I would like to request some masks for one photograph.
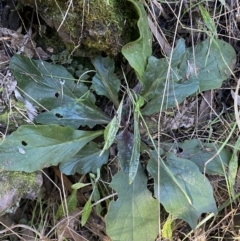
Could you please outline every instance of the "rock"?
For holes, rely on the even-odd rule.
[[[1,171],[0,174],[0,216],[4,215],[6,211],[7,212],[14,212],[17,205],[21,199],[21,198],[34,199],[38,196],[39,191],[43,181],[42,176],[40,172],[31,173],[17,172],[9,172]]]
[[[68,50],[73,51],[74,49],[74,54],[86,56],[102,53],[103,52],[111,56],[115,56],[120,52],[122,45],[128,42],[130,37],[130,30],[131,16],[135,15],[130,3],[124,0],[113,0],[109,1],[105,0],[103,1],[95,0],[87,1],[83,0],[71,1],[60,0],[56,1],[42,0],[19,0],[23,5],[27,5],[35,8],[37,13],[47,24],[49,26],[57,30],[58,34],[66,46]]]

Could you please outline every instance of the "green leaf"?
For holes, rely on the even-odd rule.
[[[36,123],[47,124],[56,124],[65,126],[69,126],[75,129],[79,129],[79,126],[84,126],[86,125],[91,128],[98,124],[107,124],[110,120],[110,118],[103,112],[97,107],[94,105],[87,104],[83,101],[75,104],[71,103],[72,104],[66,104],[56,108],[48,112],[45,112],[38,115],[35,119]]]
[[[10,64],[10,68],[18,82],[18,85],[23,92],[24,97],[31,102],[35,101],[37,103],[48,109],[52,109],[63,105],[67,103],[73,103],[79,98],[83,96],[88,92],[88,88],[80,82],[76,83],[74,78],[63,66],[55,65],[45,62],[41,60],[34,60],[27,58],[22,55],[14,55],[11,59]],[[95,98],[93,94],[89,94],[88,99],[89,102],[93,103],[95,102]]]
[[[141,82],[143,74],[145,70],[147,62],[147,60],[150,56],[152,52],[152,37],[148,24],[148,18],[142,3],[138,1],[132,0],[127,0],[130,2],[134,5],[134,7],[136,10],[139,17],[137,25],[138,25],[139,33],[140,37],[136,40],[131,42],[124,45],[122,49],[122,53],[136,73],[140,81]]]
[[[173,52],[173,53],[169,75],[167,75],[169,66],[167,59],[157,59],[154,57],[150,57],[148,63],[146,70],[143,76],[143,89],[141,94],[149,101],[142,110],[142,114],[149,115],[159,112],[161,105],[163,106],[163,110],[180,104],[185,98],[199,91],[203,91],[218,88],[222,85],[222,82],[228,78],[234,66],[236,59],[236,54],[231,45],[221,40],[213,40],[210,45],[210,40],[208,39],[195,46],[193,52],[193,48],[185,48],[184,40],[180,39],[177,43],[177,45]]]
[[[88,88],[84,84],[77,82],[73,77],[64,67],[50,64],[46,62],[38,60],[32,60],[20,55],[15,55],[11,60],[10,67],[15,77],[17,78],[19,87],[22,89],[25,98],[31,101],[36,101],[39,105],[48,109],[52,109],[53,111],[41,113],[36,119],[38,123],[45,124],[49,124],[68,125],[74,128],[87,125],[91,128],[97,124],[107,124],[110,120],[110,118],[95,106],[95,98],[93,94],[89,92]]]
[[[68,212],[71,213],[77,208],[78,201],[77,196],[77,190],[73,190],[71,194],[67,198],[66,202],[67,204]],[[64,211],[65,207],[65,202],[64,202],[60,205],[59,206],[55,216],[56,220],[57,220],[65,216],[66,215],[66,211]]]
[[[91,196],[92,201],[94,201],[96,203],[100,200],[101,196],[100,198],[100,193],[98,187],[98,181],[100,177],[100,170],[99,168],[97,172],[97,176],[96,178],[95,174],[91,173],[89,174],[91,179],[91,182],[93,189]],[[95,205],[95,211],[97,215],[101,216],[102,209],[103,209],[100,203],[99,203]]]
[[[76,172],[80,174],[85,174],[91,172],[95,173],[97,172],[97,168],[101,168],[102,165],[107,163],[109,154],[109,152],[107,149],[100,157],[100,154],[101,150],[99,149],[97,144],[93,142],[91,142],[86,145],[74,156],[65,161],[60,164],[60,171],[66,174],[67,175],[74,175]]]
[[[169,65],[169,60],[168,62],[166,58],[157,59],[156,57],[152,56],[148,59],[148,64],[143,76],[142,85],[143,89],[141,94],[146,98],[151,100],[154,96],[159,95],[163,95],[164,93],[162,92],[166,83],[167,76]],[[176,46],[173,51],[172,58],[172,65],[175,69],[174,74],[175,74],[177,78],[174,78],[178,80],[182,77],[177,75],[180,70],[177,70],[184,59],[186,54],[186,51],[185,42],[183,39],[179,39]],[[167,95],[169,95],[169,90],[167,87],[166,92],[167,90]]]
[[[125,98],[123,98],[116,113],[116,114],[111,121],[107,126],[104,131],[104,137],[105,143],[102,151],[101,154],[106,150],[110,148],[110,147],[113,143],[115,141],[116,135],[121,124],[122,115],[123,99]]]
[[[198,5],[203,19],[204,21],[204,22],[209,30],[209,34],[213,35],[216,39],[218,37],[217,32],[217,30],[215,24],[208,11],[200,4]]]
[[[131,158],[129,164],[129,183],[131,184],[133,181],[136,175],[140,159],[140,136],[138,126],[134,121],[134,127],[135,132],[134,133],[134,137],[132,153]],[[137,126],[137,130],[135,127],[135,126]]]
[[[93,190],[93,193],[92,198],[95,203],[101,199],[100,193],[98,187],[98,186],[96,183]],[[101,211],[102,213],[103,208],[101,204],[102,203],[99,203],[95,205],[95,210],[97,215],[101,216]]]
[[[180,66],[180,64],[184,61],[186,53],[186,51],[185,40],[181,38],[177,41],[176,47],[173,50],[172,57],[171,62],[172,60],[172,66]]]
[[[85,205],[83,209],[83,211],[81,219],[81,224],[83,227],[86,223],[91,213],[92,209],[91,199],[89,199]]]
[[[88,186],[92,184],[90,183],[76,183],[72,185],[71,188],[74,189],[80,189],[86,186]]]
[[[153,56],[151,56],[148,60],[148,64],[145,72],[144,73],[142,81],[143,89],[141,95],[145,97],[147,100],[152,99],[155,95],[160,94],[162,87],[162,86],[165,82],[166,76],[167,78],[167,73],[168,63],[165,58],[159,59]]]
[[[118,195],[117,201],[111,201],[110,203],[108,212],[106,218],[106,229],[107,233],[113,241],[124,241],[129,240],[133,241],[146,240],[155,240],[157,236],[158,232],[158,202],[153,198],[151,193],[147,188],[147,178],[144,173],[140,166],[137,174],[132,184],[128,184],[128,175],[121,171],[116,174],[113,178],[111,185],[111,187],[117,191]]]
[[[142,98],[139,98],[136,104],[134,112],[134,135],[133,142],[132,153],[131,158],[129,164],[129,183],[130,185],[133,181],[137,173],[139,163],[140,159],[140,147],[141,141],[140,141],[139,122],[139,114],[140,108],[143,104],[144,103]]]
[[[120,89],[120,81],[114,73],[114,61],[112,60],[108,57],[104,58],[102,57],[98,57],[94,59],[93,58],[92,62],[95,67],[97,72],[95,76],[93,77],[92,84],[91,88],[95,90],[98,95],[103,95],[110,99],[114,104],[117,108],[119,104],[118,97],[118,93]]]
[[[169,214],[167,219],[164,224],[162,230],[162,237],[168,240],[172,240],[173,236],[173,231],[175,218],[170,214]]]
[[[74,130],[69,127],[62,127],[55,125],[39,126],[23,125],[10,135],[5,138],[0,146],[1,159],[0,160],[0,169],[2,170],[31,172],[43,169],[45,167],[57,165],[62,162],[65,161],[73,156],[90,141],[103,134],[103,131],[86,131]]]
[[[167,87],[165,92],[165,90],[163,84],[161,90],[158,92],[156,90],[154,94],[158,93],[158,96],[154,96],[154,98],[149,102],[147,104],[143,109],[142,112],[143,115],[151,115],[155,113],[159,112],[162,104],[163,102],[163,109],[161,110],[165,110],[168,108],[174,107],[181,103],[182,102],[189,96],[198,91],[198,82],[193,80],[190,80],[186,82],[182,83],[179,84],[172,80],[168,80],[170,81],[166,84]],[[167,94],[164,93],[166,92]]]
[[[186,57],[186,51],[184,42],[181,38],[177,43],[177,45],[173,52],[172,62],[171,63],[170,73],[168,76],[168,72],[169,64],[167,59],[158,59],[154,57],[150,57],[148,63],[146,70],[143,76],[143,89],[141,95],[143,95],[146,99],[150,100],[142,110],[142,114],[146,115],[150,115],[159,112],[162,105],[164,110],[171,107],[175,107],[177,104],[181,103],[184,99],[197,91],[199,87],[199,82],[195,79],[184,80],[186,72],[187,64]],[[184,66],[180,65],[185,62]]]
[[[236,58],[236,54],[234,49],[231,45],[226,42],[222,40],[217,39],[212,41],[208,39],[195,46],[195,56],[196,56],[195,60],[196,70],[197,76],[191,74],[190,78],[199,80],[199,91],[201,92],[207,90],[216,89],[221,87],[223,81],[227,79],[231,74],[231,70],[233,70],[235,66]],[[193,59],[192,52],[192,48],[188,48],[187,57],[189,59]],[[192,60],[190,64],[194,65],[193,64]]]
[[[198,219],[202,213],[211,212],[216,213],[217,211],[212,188],[208,180],[205,176],[201,174],[198,167],[192,162],[186,159],[176,157],[173,153],[169,153],[165,164],[171,172],[171,175],[167,172],[163,164],[161,162],[160,173],[160,181],[158,184],[158,164],[156,154],[152,155],[147,167],[149,173],[153,176],[154,180],[154,190],[156,198],[161,202],[167,211],[172,215],[178,218],[185,220],[191,227],[193,229],[196,227]],[[183,190],[187,193],[191,200],[191,205],[189,202],[182,190]],[[181,186],[177,185],[175,181],[173,181],[172,176],[176,179]]]
[[[232,156],[229,163],[228,172],[228,178],[230,193],[232,198],[234,199],[235,197],[235,192],[234,188],[235,186],[236,180],[238,169],[238,163],[239,159],[238,155],[240,143],[240,137],[238,137],[237,141],[234,146]]]
[[[205,143],[198,139],[193,139],[191,140],[187,140],[182,143],[178,143],[178,147],[179,147],[183,150],[178,155],[179,157],[190,160],[196,164],[199,168],[202,174],[205,170],[207,174],[214,175],[218,174],[219,175],[224,175],[226,166],[228,166],[231,155],[226,149],[222,149],[220,153],[219,151],[219,147],[217,144],[213,143]],[[208,162],[206,166],[205,165],[206,162]],[[209,162],[207,161],[212,160]]]

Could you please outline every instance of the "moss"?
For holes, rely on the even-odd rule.
[[[78,51],[75,52],[83,56],[98,54],[103,52],[111,56],[114,56],[120,52],[122,45],[128,42],[130,37],[131,28],[127,24],[132,22],[131,19],[135,12],[129,8],[130,3],[125,7],[126,1],[124,0],[113,0],[109,1],[105,0],[93,0],[89,1],[83,0],[74,1],[67,14],[66,13],[68,7],[65,0],[59,0],[56,6],[56,1],[42,0],[37,0],[38,14],[45,20],[48,25],[57,29],[63,21],[63,23],[58,32],[59,35],[70,51],[71,51],[77,47]],[[22,1],[22,3],[26,5],[35,6],[35,0]],[[63,20],[65,13],[67,17]]]
[[[0,171],[0,179],[1,183],[0,188],[0,216],[4,214],[9,208],[13,208],[20,200],[21,198],[25,198],[34,199],[38,194],[40,190],[40,188],[42,184],[42,177],[40,173],[30,173],[16,172],[12,172]]]

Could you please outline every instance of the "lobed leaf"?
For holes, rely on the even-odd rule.
[[[222,149],[219,153],[219,147],[217,144],[213,143],[205,143],[198,139],[193,139],[191,140],[186,140],[182,143],[178,143],[178,147],[179,147],[183,150],[177,155],[181,158],[187,159],[195,163],[203,174],[204,170],[207,174],[214,175],[223,175],[224,177],[226,165],[227,167],[231,158],[231,154],[226,149]]]
[[[89,142],[91,143],[86,144],[78,153],[60,164],[60,171],[66,174],[67,175],[74,175],[76,172],[80,174],[86,174],[90,172],[96,173],[97,172],[97,168],[101,168],[102,165],[107,163],[109,154],[109,150],[106,150],[100,157],[101,150],[96,143],[92,142]]]
[[[162,91],[160,86],[164,83],[167,76],[167,73],[168,63],[165,58],[159,59],[153,56],[152,56],[148,58],[148,63],[146,69],[146,70],[143,75],[142,82],[142,91],[141,95],[145,97],[145,98],[149,100],[153,98],[157,95]]]
[[[122,171],[118,172],[113,178],[111,185],[111,187],[117,191],[118,195],[117,201],[111,201],[110,203],[108,212],[106,216],[106,230],[111,239],[115,241],[124,241],[129,240],[133,241],[146,240],[155,240],[157,236],[158,232],[158,204],[157,200],[153,198],[151,193],[147,188],[147,178],[144,173],[140,166],[134,180],[130,185],[128,181],[129,180],[128,175]]]
[[[208,39],[195,46],[195,54],[196,76],[191,76],[191,78],[197,78],[199,81],[199,91],[201,92],[207,90],[216,89],[221,87],[223,81],[227,79],[232,73],[232,71],[235,65],[236,59],[236,53],[233,47],[225,41],[217,39],[212,41]],[[188,48],[188,59],[193,59],[192,48]]]
[[[93,94],[89,92],[88,88],[84,84],[77,82],[73,77],[64,67],[52,64],[39,60],[32,60],[21,55],[16,55],[11,59],[10,66],[11,70],[18,81],[18,85],[23,93],[24,97],[32,102],[34,101],[43,108],[51,109],[51,111],[42,113],[36,118],[36,122],[43,124],[56,124],[65,126],[67,125],[77,129],[78,127],[87,125],[91,128],[97,124],[106,124],[111,120],[108,116],[95,106],[95,98]]]
[[[94,59],[93,58],[92,62],[95,67],[97,72],[95,76],[93,77],[92,84],[91,88],[96,91],[97,94],[106,96],[108,98],[114,103],[115,107],[118,107],[119,103],[118,98],[118,93],[120,89],[120,81],[114,73],[114,61],[112,60],[108,57],[104,58],[102,57],[98,57]]]
[[[88,88],[80,82],[76,83],[74,78],[63,66],[55,65],[46,62],[41,60],[34,60],[27,58],[22,55],[14,55],[11,59],[10,64],[10,68],[18,82],[18,85],[24,97],[31,102],[34,102],[41,105],[43,107],[48,109],[52,109],[61,106],[65,104],[74,103],[79,98],[83,96],[88,92]],[[95,103],[95,98],[93,94],[89,94],[88,99],[89,103]]]
[[[149,58],[148,64],[142,80],[143,86],[142,95],[149,101],[142,110],[142,114],[149,115],[159,112],[161,105],[165,109],[178,105],[187,97],[199,91],[203,91],[218,88],[222,85],[222,82],[228,78],[234,66],[236,59],[236,53],[231,45],[221,40],[215,40],[211,41],[208,39],[193,47],[186,49],[184,42],[181,38],[177,43],[177,45],[173,52],[172,56],[171,65],[166,59],[156,59],[154,56]]]
[[[207,178],[200,172],[198,167],[192,162],[186,159],[176,157],[173,153],[169,153],[165,164],[171,172],[170,176],[165,167],[161,162],[160,173],[160,179],[158,183],[158,164],[156,155],[152,155],[147,167],[149,173],[153,176],[154,180],[154,190],[156,198],[161,202],[167,211],[172,215],[178,218],[185,220],[191,227],[193,229],[196,227],[198,219],[202,213],[211,212],[216,213],[217,211],[212,188]],[[184,192],[186,192],[192,203],[190,203]],[[179,186],[173,180],[172,175],[178,182]]]

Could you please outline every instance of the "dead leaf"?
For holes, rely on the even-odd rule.
[[[186,99],[179,107],[176,114],[175,113],[174,117],[170,116],[165,116],[167,117],[163,120],[165,128],[168,129],[175,130],[173,129],[186,128],[190,128],[194,123],[196,115],[196,100],[188,99]]]
[[[36,42],[33,40],[36,35],[36,33],[33,34],[31,29],[24,35],[20,32],[22,32],[21,26],[17,31],[15,31],[5,28],[0,28],[0,33],[1,39],[5,41],[9,41],[10,43],[9,47],[13,49],[16,52],[20,54],[21,53],[30,58],[36,57],[34,58],[45,60],[49,58],[49,55],[40,47],[36,47]]]
[[[62,241],[66,240],[71,239],[75,241],[86,241],[88,240],[81,236],[75,231],[78,229],[80,215],[81,213],[79,209],[76,209],[76,210],[67,217],[66,217],[60,221],[61,224],[57,226],[58,240],[58,241]]]

